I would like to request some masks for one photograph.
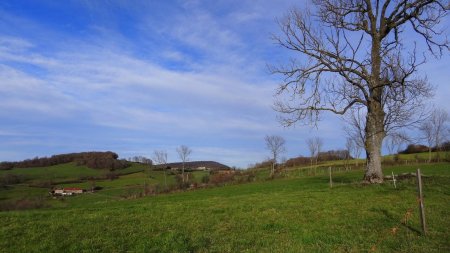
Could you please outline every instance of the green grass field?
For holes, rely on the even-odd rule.
[[[418,213],[415,178],[397,182],[397,189],[388,181],[381,185],[364,185],[360,183],[364,171],[333,171],[334,187],[330,189],[328,174],[318,174],[314,176],[293,171],[285,177],[273,180],[263,180],[264,171],[260,172],[261,180],[251,183],[173,193],[134,199],[124,199],[120,197],[128,187],[141,185],[144,179],[158,183],[163,177],[162,172],[151,172],[150,176],[143,171],[121,176],[117,180],[97,182],[105,188],[98,192],[60,199],[48,199],[49,207],[33,210],[0,212],[0,252],[450,252],[450,164],[420,164],[421,171],[427,176],[424,180],[425,204],[429,234],[422,237]],[[47,193],[38,188],[34,190],[18,185],[11,191],[16,195],[38,196]],[[417,165],[404,165],[384,168],[385,174],[416,171]],[[0,190],[0,199],[8,198],[7,190]],[[199,181],[204,174],[199,174],[194,177]],[[405,218],[410,213],[406,223]]]

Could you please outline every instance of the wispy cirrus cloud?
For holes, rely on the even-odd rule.
[[[193,159],[216,160],[232,165],[244,166],[266,158],[263,139],[266,134],[280,134],[288,140],[288,157],[307,153],[304,143],[307,138],[318,135],[327,139],[326,146],[332,148],[343,147],[344,139],[341,123],[337,118],[325,116],[318,129],[299,127],[286,129],[279,126],[271,107],[274,92],[280,77],[270,76],[265,65],[285,57],[270,40],[270,34],[277,32],[276,17],[281,17],[290,6],[301,3],[289,0],[278,1],[250,0],[213,1],[145,1],[131,4],[123,1],[77,1],[42,3],[35,6],[39,11],[31,11],[21,8],[11,8],[15,3],[0,5],[0,115],[4,123],[0,125],[0,160],[21,159],[36,155],[50,155],[56,153],[89,150],[113,150],[124,156],[143,155],[150,156],[153,149],[167,149],[173,162],[177,157],[175,149],[180,143],[194,148]],[[431,73],[430,80],[446,81],[441,65],[431,64],[425,71]],[[438,85],[438,93],[448,93],[445,85]]]
[[[270,124],[263,124],[264,120],[254,116],[255,113],[265,113],[270,107],[271,101],[266,99],[266,95],[270,96],[271,90],[232,76],[226,76],[221,73],[194,71],[189,72],[166,69],[150,62],[134,57],[126,52],[100,49],[87,45],[76,53],[58,52],[45,56],[33,51],[33,46],[24,39],[15,38],[22,42],[26,47],[17,48],[5,46],[10,54],[0,54],[0,78],[5,81],[0,84],[0,90],[9,97],[0,102],[0,108],[5,109],[3,116],[13,119],[19,115],[12,115],[11,110],[26,118],[35,117],[44,121],[57,121],[63,118],[73,117],[73,121],[87,121],[89,125],[149,133],[158,134],[168,138],[173,134],[182,140],[183,135],[197,136],[220,135],[237,137],[226,133],[232,131],[245,135],[249,133],[259,134],[270,130]],[[75,128],[67,135],[78,134]],[[32,69],[39,69],[41,73],[33,73]],[[10,142],[19,147],[20,142]],[[26,57],[31,53],[33,58]],[[97,131],[92,126],[91,131]]]

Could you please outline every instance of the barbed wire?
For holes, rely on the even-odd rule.
[[[388,233],[384,233],[382,237],[378,239],[376,243],[370,248],[369,252],[376,252],[380,245],[382,243],[390,236],[396,236],[398,233],[402,225],[408,226],[408,222],[410,219],[412,217],[414,208],[408,208],[407,210],[398,224],[397,224],[393,227],[389,228],[389,232]]]

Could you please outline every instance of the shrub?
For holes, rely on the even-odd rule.
[[[211,175],[210,178],[209,182],[212,184],[217,185],[223,185],[230,182],[234,181],[234,173],[225,173],[219,172]]]
[[[26,181],[26,177],[22,175],[9,174],[5,174],[0,176],[0,186],[5,186],[14,184],[18,184],[23,182]]]
[[[204,175],[201,180],[202,183],[207,184],[208,183],[210,179],[209,175]]]
[[[426,152],[428,151],[428,147],[423,145],[409,144],[406,149],[398,153],[403,154],[408,154],[419,153]]]
[[[31,198],[26,198],[14,201],[0,202],[0,211],[24,210],[31,209],[35,209],[47,207],[48,205],[43,197],[39,197],[41,198],[35,198],[29,199]]]
[[[116,173],[112,172],[107,172],[109,173],[106,173],[105,177],[110,180],[118,179],[119,177]]]
[[[399,154],[395,154],[393,158],[393,159],[395,162],[399,162],[400,159]]]
[[[13,169],[14,165],[14,163],[10,162],[0,162],[0,170],[9,170]]]
[[[178,174],[175,176],[177,189],[185,189],[189,188],[190,184],[187,180],[184,183],[183,180],[182,174]],[[186,172],[185,174],[187,174]]]

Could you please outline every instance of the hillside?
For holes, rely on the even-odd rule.
[[[199,169],[216,171],[214,170],[231,170],[229,169],[231,168],[226,165],[213,161],[193,161],[189,162],[185,162],[185,168],[194,170]],[[182,167],[182,163],[180,162],[178,163],[170,163],[166,164],[166,167],[172,168],[176,168],[181,169]]]
[[[22,168],[45,167],[63,164],[72,162],[78,165],[83,165],[90,168],[95,169],[110,169],[108,170],[124,169],[130,165],[127,161],[123,160],[118,160],[118,155],[115,153],[110,151],[104,152],[94,152],[86,152],[74,153],[62,154],[54,155],[50,157],[36,157],[32,159],[27,159],[22,161],[14,162],[0,162],[0,170],[9,170],[15,168]]]
[[[329,188],[327,175],[290,178],[165,195],[122,201],[95,194],[68,198],[64,201],[54,200],[55,208],[29,211],[0,212],[2,223],[0,230],[0,252],[71,252],[92,251],[115,252],[236,252],[248,251],[253,252],[442,252],[449,251],[450,222],[449,218],[450,188],[450,171],[447,164],[420,166],[428,177],[424,179],[424,186],[429,232],[427,237],[420,236],[420,224],[417,210],[415,180],[398,181],[396,190],[389,181],[382,185],[361,186],[358,182],[362,176],[361,171],[335,173],[335,188]],[[395,172],[414,171],[416,166],[404,166],[390,169]],[[410,209],[411,213],[406,223],[401,222]]]
[[[180,172],[152,170],[147,165],[132,163],[130,167],[118,171],[115,178],[104,177],[109,170],[93,169],[71,163],[39,168],[17,168],[0,172],[0,178],[10,175],[23,177],[24,181],[0,187],[0,208],[7,211],[0,211],[0,252],[88,252],[92,251],[113,252],[357,252],[448,252],[450,248],[450,205],[450,176],[449,163],[424,164],[401,161],[394,165],[389,165],[391,157],[385,157],[384,171],[386,175],[413,172],[420,167],[425,175],[424,181],[425,203],[429,233],[426,237],[422,236],[417,206],[416,179],[398,180],[396,189],[388,179],[383,185],[364,185],[360,183],[363,173],[357,166],[348,166],[342,161],[329,161],[316,167],[297,167],[279,171],[274,180],[268,180],[269,168],[245,171],[230,171],[226,173],[199,171],[189,172],[189,184],[206,186],[199,189],[179,187]],[[47,194],[51,187],[79,187],[85,189],[96,187],[96,191],[75,196],[52,198]],[[332,168],[333,188],[329,187],[328,170]],[[362,161],[350,161],[353,165],[357,162],[361,165]],[[415,155],[403,157],[409,159]]]

